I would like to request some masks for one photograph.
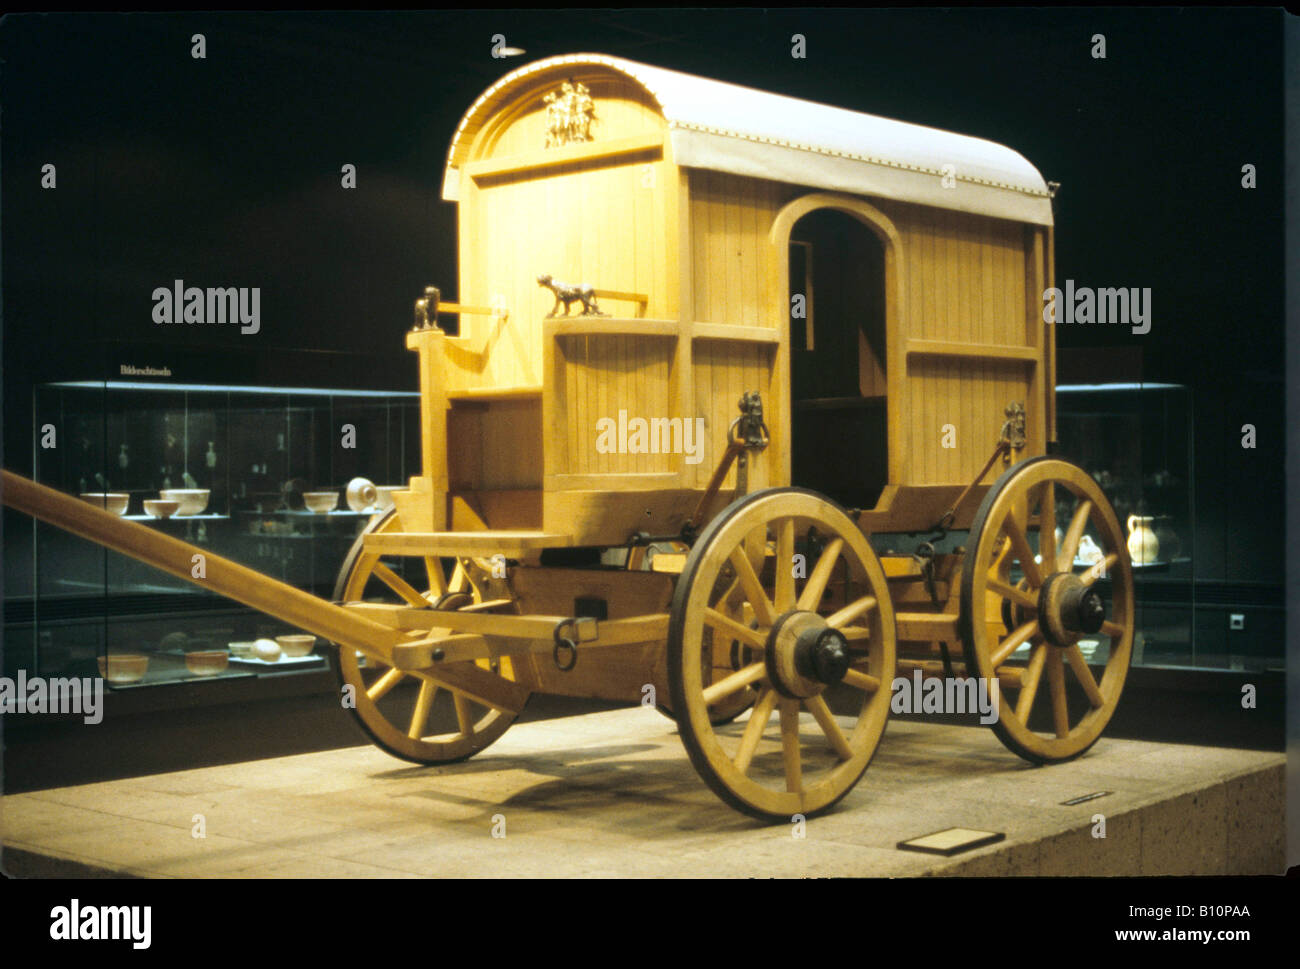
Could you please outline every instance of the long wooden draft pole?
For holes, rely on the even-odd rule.
[[[85,501],[4,470],[0,495],[6,506],[138,560],[337,643],[356,649],[378,660],[391,663],[393,647],[402,637],[399,632],[257,571],[91,505]],[[195,555],[203,555],[202,577],[196,577]]]

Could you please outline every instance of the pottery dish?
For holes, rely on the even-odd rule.
[[[219,674],[228,668],[229,654],[223,650],[207,650],[187,653],[185,659],[188,671],[198,676],[210,676]]]
[[[289,634],[275,637],[286,657],[302,657],[311,653],[315,645],[316,637],[310,634]]]
[[[375,485],[366,478],[358,477],[351,480],[347,486],[345,496],[348,507],[355,512],[362,512],[373,507],[377,501],[378,493]]]
[[[143,503],[146,513],[152,517],[159,519],[165,519],[176,513],[179,509],[181,504],[178,500],[146,499]]]
[[[129,493],[81,493],[80,497],[88,502],[119,516],[125,515],[129,502]]]
[[[330,512],[338,505],[338,492],[304,492],[303,498],[307,508],[315,513],[322,514]]]
[[[111,683],[136,683],[143,678],[148,668],[149,657],[143,654],[115,653],[98,657],[100,675]]]
[[[210,489],[168,489],[160,492],[160,498],[164,500],[173,500],[179,502],[178,516],[192,516],[201,514],[206,510],[210,495]]]

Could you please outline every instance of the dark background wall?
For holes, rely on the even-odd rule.
[[[30,465],[30,381],[99,366],[103,339],[144,347],[138,362],[187,360],[187,375],[218,381],[253,371],[273,379],[278,349],[319,350],[322,372],[354,386],[414,387],[414,369],[400,343],[414,297],[427,282],[455,288],[454,206],[440,201],[441,168],[459,116],[487,85],[517,65],[553,53],[592,50],[1004,142],[1064,186],[1058,199],[1057,276],[1083,285],[1152,287],[1155,322],[1143,337],[1119,327],[1061,327],[1062,348],[1115,347],[1137,352],[1145,379],[1188,383],[1196,390],[1198,579],[1280,582],[1282,479],[1281,13],[1263,10],[973,10],[541,12],[365,14],[59,15],[7,18],[3,25],[3,245],[5,464],[20,471]],[[263,329],[253,337],[230,329],[155,327],[150,292],[177,277],[201,285],[261,286]],[[489,56],[495,33],[528,52],[511,60]],[[345,162],[358,167],[358,188],[341,190],[338,171]],[[40,165],[57,164],[58,189],[40,189]],[[1258,427],[1258,449],[1240,448],[1242,423]],[[1257,166],[1259,188],[1242,190],[1240,168]],[[789,57],[793,33],[807,37],[807,59]],[[206,36],[207,59],[189,56],[193,33]],[[1089,56],[1095,32],[1106,35],[1107,58]]]

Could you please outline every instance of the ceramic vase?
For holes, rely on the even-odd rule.
[[[1129,535],[1127,544],[1133,564],[1146,565],[1158,561],[1160,546],[1152,526],[1155,520],[1154,516],[1146,516],[1130,515],[1127,520]]]

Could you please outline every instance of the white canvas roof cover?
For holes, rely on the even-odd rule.
[[[443,198],[451,202],[459,199],[459,171],[467,157],[473,137],[494,111],[539,73],[563,67],[603,66],[635,80],[656,101],[667,123],[673,160],[677,164],[855,194],[881,197],[1042,225],[1053,224],[1049,190],[1038,170],[1019,153],[990,141],[752,89],[599,54],[576,54],[541,59],[507,74],[482,94],[463,118],[453,138],[444,177]],[[944,189],[942,176],[946,165],[953,165],[956,187]]]

